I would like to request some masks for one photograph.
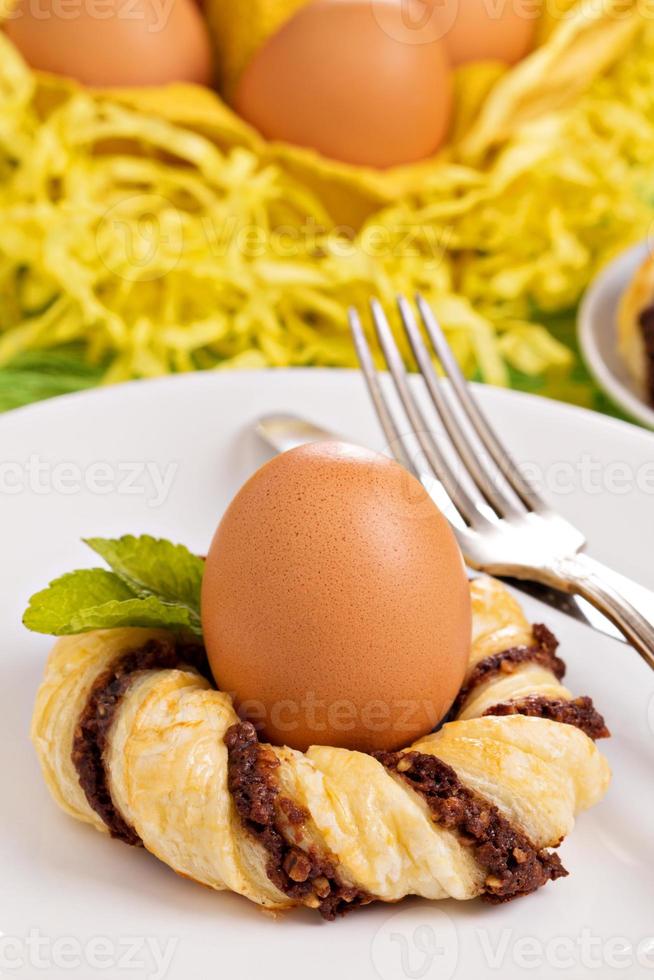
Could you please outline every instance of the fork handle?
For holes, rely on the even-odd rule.
[[[610,619],[650,666],[654,670],[654,595],[647,590],[586,555],[581,553],[571,558],[561,561],[553,571],[558,581],[558,587],[583,597]]]

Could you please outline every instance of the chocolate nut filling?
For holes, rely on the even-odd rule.
[[[593,740],[601,739],[610,737],[610,733],[601,714],[596,710],[590,697],[580,697],[573,700],[554,699],[536,695],[531,695],[519,700],[503,702],[491,707],[484,712],[484,716],[504,716],[520,714],[525,716],[542,718],[577,727]]]
[[[639,322],[645,349],[646,363],[647,393],[651,403],[654,404],[654,305],[644,309],[640,315]]]
[[[536,663],[551,671],[560,681],[566,673],[566,665],[556,654],[559,645],[558,641],[546,626],[539,624],[533,626],[534,645],[514,647],[494,654],[477,663],[462,687],[448,717],[455,718],[460,712],[475,687],[499,673],[512,673],[525,663]]]
[[[176,640],[172,633],[170,638],[149,640],[143,647],[120,656],[96,679],[75,731],[73,741],[72,760],[78,774],[80,784],[90,806],[103,820],[112,836],[134,846],[142,846],[142,842],[134,829],[123,819],[112,799],[104,763],[104,755],[111,727],[122,699],[139,671],[158,669],[174,669],[183,665],[194,666],[203,674],[208,673],[205,650],[199,645]]]
[[[224,739],[228,752],[228,786],[238,813],[244,825],[266,850],[268,857],[266,868],[268,877],[279,890],[293,900],[318,910],[325,919],[332,921],[339,915],[373,901],[373,897],[361,890],[343,883],[338,875],[334,858],[318,851],[314,845],[305,849],[299,846],[304,837],[303,828],[311,819],[309,812],[287,797],[281,796],[274,773],[281,763],[270,748],[259,743],[256,730],[250,722],[234,724],[226,733]]]
[[[452,768],[434,756],[417,752],[402,753],[374,753],[376,759],[389,770],[396,773],[425,800],[436,824],[455,833],[463,844],[472,848],[475,859],[486,873],[483,898],[493,903],[501,903],[529,894],[548,882],[567,875],[558,856],[545,850],[538,850],[525,834],[511,825],[493,803],[463,785],[456,773]]]

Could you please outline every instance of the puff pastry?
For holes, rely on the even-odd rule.
[[[52,651],[36,705],[31,734],[52,796],[69,814],[129,843],[142,845],[177,872],[215,889],[230,889],[273,911],[301,905],[316,909],[326,918],[371,901],[396,902],[404,897],[509,900],[567,873],[552,851],[572,829],[576,815],[601,800],[611,773],[594,740],[609,734],[588,698],[577,699],[560,683],[565,667],[556,655],[556,642],[544,627],[531,627],[511,594],[496,580],[481,578],[471,583],[474,631],[468,674],[450,722],[403,752],[370,755],[317,745],[305,753],[259,743],[253,726],[239,719],[228,696],[214,689],[203,673],[202,652],[161,631],[121,628],[59,639]]]
[[[620,355],[645,398],[654,404],[654,257],[650,256],[640,266],[622,297],[618,312],[618,338]]]

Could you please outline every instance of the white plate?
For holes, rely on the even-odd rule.
[[[283,410],[299,412],[376,449],[384,447],[359,376],[350,372],[286,371],[255,374],[210,374],[138,384],[60,399],[0,418],[2,563],[0,597],[3,621],[1,856],[0,969],[4,976],[27,978],[140,978],[255,980],[402,980],[430,978],[463,980],[606,976],[621,964],[629,978],[650,976],[654,963],[654,834],[654,676],[629,648],[527,601],[532,618],[547,621],[560,636],[573,690],[593,696],[610,723],[615,738],[603,745],[615,770],[614,784],[605,802],[582,818],[561,851],[572,876],[508,906],[410,901],[396,907],[377,905],[329,925],[302,911],[273,922],[239,896],[212,892],[180,878],[147,854],[111,841],[60,813],[48,796],[26,735],[33,701],[50,640],[23,631],[19,619],[29,595],[56,574],[95,561],[80,542],[80,536],[147,532],[175,538],[202,552],[230,496],[266,455],[248,426],[259,413]],[[588,533],[595,555],[654,587],[652,496],[654,492],[654,437],[631,426],[547,401],[485,388],[480,398],[517,456],[543,475],[551,501]],[[148,471],[173,475],[166,494],[158,490]],[[165,970],[156,970],[152,950],[167,951],[172,957]]]
[[[595,280],[587,292],[580,308],[578,323],[580,345],[587,364],[597,382],[614,402],[633,418],[654,429],[654,409],[644,400],[641,392],[619,355],[617,347],[617,315],[620,299],[636,271],[651,251],[651,242],[645,241],[628,250],[607,266]]]

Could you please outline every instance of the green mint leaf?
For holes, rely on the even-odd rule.
[[[155,596],[138,597],[117,574],[101,569],[88,569],[69,573],[51,583],[49,587],[33,596],[23,619],[24,625],[32,631],[60,636],[77,634],[93,630],[126,627],[185,629],[201,635],[200,616],[182,604],[171,603]]]
[[[124,601],[111,601],[102,605],[79,610],[71,619],[67,632],[75,634],[92,630],[125,627],[157,628],[175,630],[190,630],[198,635],[202,633],[199,620],[186,606],[166,603],[154,596],[144,598],[134,598]]]
[[[31,599],[23,620],[24,624],[31,630],[57,635],[62,635],[71,632],[68,627],[73,617],[83,609],[100,607],[108,603],[120,603],[134,599],[134,594],[117,575],[103,569],[98,568],[82,570],[66,574],[52,582],[49,587],[35,594]]]
[[[104,559],[112,569],[136,595],[142,597],[155,596],[166,602],[186,606],[199,620],[201,583],[204,571],[204,561],[184,547],[165,540],[145,535],[139,537],[125,536],[119,539],[109,539],[95,538],[85,539],[85,543]]]

